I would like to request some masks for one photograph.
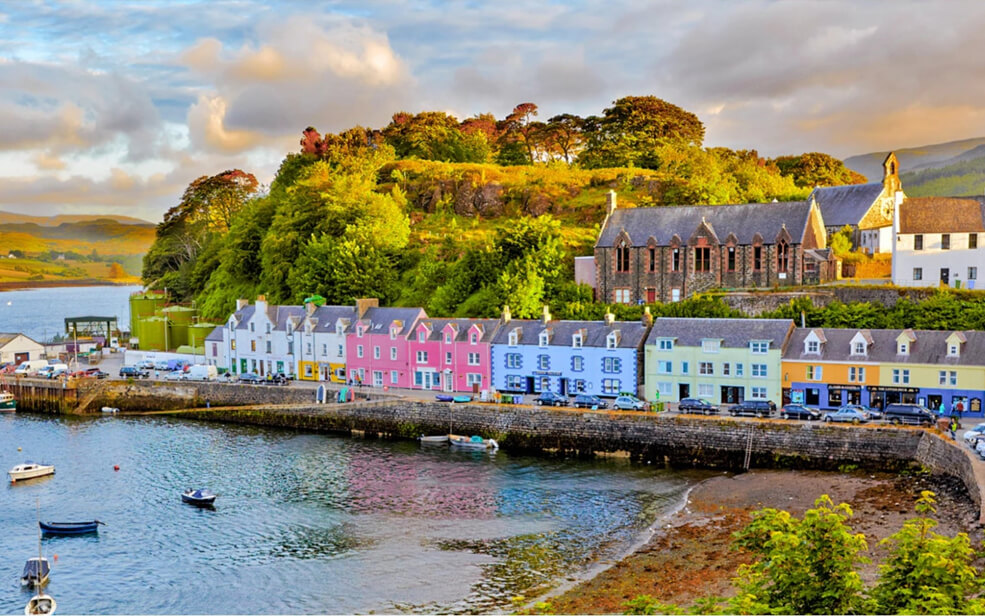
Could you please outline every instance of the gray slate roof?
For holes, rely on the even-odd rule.
[[[811,195],[816,201],[821,211],[825,226],[829,227],[851,225],[857,226],[884,189],[883,184],[879,182],[865,184],[815,188]]]
[[[912,330],[916,340],[910,346],[909,355],[898,355],[896,338],[905,330],[867,330],[874,342],[869,348],[867,358],[851,354],[850,341],[861,330],[851,329],[819,328],[827,342],[821,346],[821,354],[804,354],[804,342],[807,336],[814,328],[796,328],[791,338],[783,358],[788,360],[839,361],[853,361],[861,363],[894,363],[917,364],[964,365],[985,366],[985,331],[962,331],[968,342],[962,345],[960,357],[948,357],[946,340],[954,331]]]
[[[244,330],[248,328],[248,324],[255,312],[255,305],[252,304],[248,304],[241,309],[234,312],[234,317],[236,317],[237,321],[236,329]]]
[[[224,334],[225,328],[222,326],[217,326],[206,336],[205,341],[213,341],[220,342],[224,340]]]
[[[479,341],[483,343],[490,343],[496,333],[496,329],[500,322],[498,319],[440,319],[424,318],[419,322],[427,324],[433,329],[427,339],[429,341],[438,341],[442,340],[442,333],[444,329],[449,323],[454,323],[459,327],[454,342],[467,342],[470,328],[475,324],[481,325],[483,333]],[[415,331],[411,331],[409,336],[413,337]]]
[[[770,341],[769,349],[782,349],[794,325],[793,321],[784,319],[745,319],[673,318],[661,317],[656,320],[645,344],[656,344],[659,338],[675,338],[675,346],[700,347],[703,339],[721,339],[721,348],[738,348],[747,347],[751,341]]]
[[[553,333],[547,346],[562,346],[571,347],[574,334],[581,330],[585,330],[585,335],[582,343],[584,347],[596,347],[605,348],[607,336],[613,331],[620,331],[618,348],[638,349],[645,336],[647,328],[641,321],[616,321],[610,326],[604,321],[575,321],[553,320],[548,322],[546,326],[542,320],[512,320],[500,326],[491,343],[505,345],[509,344],[509,334],[518,328],[520,329],[519,345],[539,346],[539,334],[547,328]]]
[[[355,306],[329,305],[325,305],[317,308],[309,318],[314,324],[313,332],[334,332],[338,319],[349,319],[350,324],[355,320],[356,314]]]
[[[426,312],[421,308],[372,307],[367,310],[360,321],[369,325],[369,334],[388,334],[390,325],[393,321],[398,320],[402,322],[402,328],[397,335],[406,336],[419,318],[426,318]],[[356,321],[353,320],[346,332],[355,332]]]
[[[809,201],[798,202],[730,205],[672,206],[615,209],[607,220],[596,244],[599,247],[612,247],[621,232],[625,230],[634,246],[644,246],[651,236],[661,245],[668,245],[675,234],[685,243],[705,219],[723,244],[730,233],[735,234],[739,244],[752,244],[754,236],[758,233],[765,244],[772,244],[784,225],[796,243],[804,236],[811,205]]]

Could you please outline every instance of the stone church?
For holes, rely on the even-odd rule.
[[[826,246],[825,222],[816,201],[709,206],[669,206],[618,209],[614,192],[610,192],[608,212],[594,250],[595,288],[598,301],[620,303],[674,302],[711,288],[767,288],[813,284],[835,278],[838,265]]]

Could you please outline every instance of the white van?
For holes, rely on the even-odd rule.
[[[39,359],[37,360],[30,360],[22,362],[14,371],[14,375],[19,375],[28,376],[36,374],[40,370],[48,366],[47,360]]]
[[[185,379],[188,380],[211,381],[216,379],[218,375],[216,366],[212,365],[205,365],[200,364],[190,366],[185,374]]]
[[[63,363],[59,363],[55,364],[51,364],[46,367],[47,371],[45,375],[48,379],[53,379],[63,375],[67,375],[69,371],[68,365]],[[41,371],[39,371],[39,376],[41,375]]]

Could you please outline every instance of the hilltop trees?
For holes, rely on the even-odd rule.
[[[845,167],[843,162],[823,153],[812,152],[794,156],[781,156],[772,161],[779,169],[783,175],[792,177],[797,186],[805,188],[812,188],[818,186],[834,186],[850,184],[861,184],[867,181],[864,176]]]

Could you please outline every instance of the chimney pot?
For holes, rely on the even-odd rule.
[[[549,323],[551,319],[551,315],[549,309],[549,308],[546,304],[543,308],[543,321],[545,324]]]
[[[610,326],[614,323],[615,315],[612,313],[607,311],[604,317],[605,319],[605,323]]]
[[[511,313],[508,305],[504,305],[502,313],[502,319],[503,323],[509,323],[511,319]]]

